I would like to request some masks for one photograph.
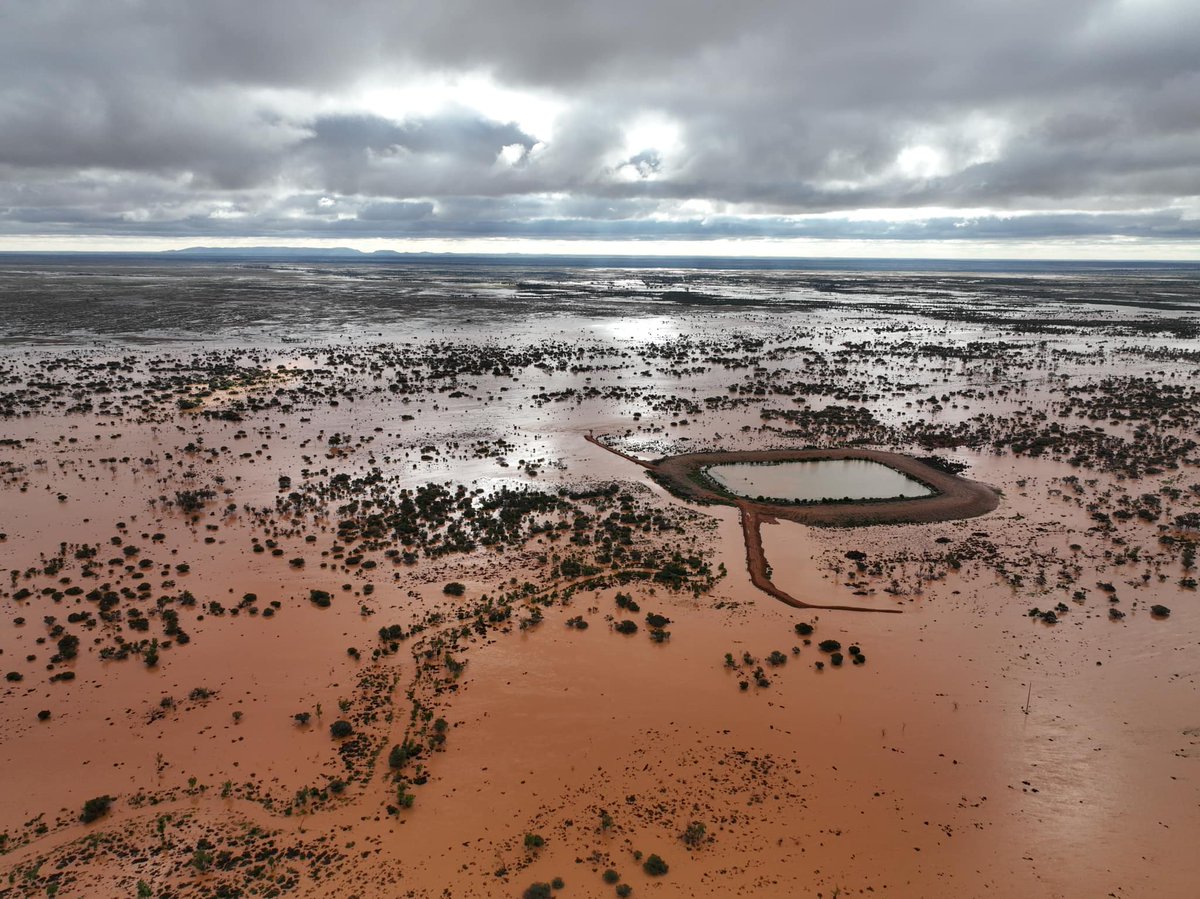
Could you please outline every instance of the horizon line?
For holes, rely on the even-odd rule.
[[[772,263],[835,262],[862,263],[879,262],[894,263],[952,263],[958,266],[974,264],[1017,264],[1136,267],[1141,266],[1181,266],[1200,267],[1200,259],[1123,257],[976,256],[813,255],[675,252],[631,253],[607,251],[583,252],[508,250],[406,250],[382,249],[366,250],[344,245],[327,247],[303,245],[262,244],[233,246],[198,245],[178,248],[152,249],[0,249],[0,259],[15,257],[126,257],[149,256],[179,259],[230,256],[291,257],[302,256],[316,257],[345,256],[362,257],[360,261],[450,258],[536,259],[649,261],[662,260],[716,261],[721,260]]]

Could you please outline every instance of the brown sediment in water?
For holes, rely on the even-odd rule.
[[[530,883],[565,878],[565,896],[613,895],[601,872],[612,867],[642,896],[734,896],[1189,895],[1196,828],[1196,682],[1183,665],[1200,629],[1179,546],[1200,503],[1192,462],[1129,481],[1110,467],[994,449],[953,451],[1005,494],[1004,506],[985,519],[845,528],[799,525],[775,505],[748,513],[730,501],[697,509],[639,476],[650,464],[578,439],[589,430],[615,434],[630,407],[617,395],[577,403],[565,384],[628,385],[642,360],[584,359],[579,373],[538,368],[531,354],[513,377],[465,374],[491,334],[468,354],[435,348],[437,372],[452,358],[463,396],[439,378],[418,385],[405,365],[406,395],[381,390],[375,362],[392,351],[325,350],[302,357],[315,369],[234,402],[216,399],[195,415],[127,389],[106,394],[125,416],[60,409],[6,418],[0,438],[0,670],[24,674],[2,688],[0,762],[13,776],[0,804],[0,875],[12,896],[137,896],[141,885],[184,899],[239,894],[358,899],[519,896]],[[340,536],[350,501],[375,502],[430,482],[476,489],[520,478],[577,506],[517,543],[402,561]],[[650,459],[737,431],[747,447],[852,443],[871,433],[784,433],[759,415],[764,399],[696,414],[674,375],[641,375],[642,396],[669,395],[692,420],[666,423],[674,408],[640,405],[648,421],[619,444]],[[97,581],[135,590],[93,628],[69,617],[94,608],[75,548],[95,547]],[[164,645],[158,665],[100,655],[115,639],[165,638],[165,610],[175,609],[191,643]],[[723,576],[695,591],[653,577],[671,558],[697,556]],[[847,615],[797,610],[767,587],[807,600],[904,608],[906,615]],[[1019,402],[1057,426],[1066,389],[1058,379],[1031,384]],[[397,480],[382,492],[323,493],[340,474],[355,480],[377,468]],[[347,757],[329,726],[344,714],[377,756]],[[596,557],[600,523],[633,551],[618,571]],[[511,619],[478,622],[482,594],[513,594]],[[218,495],[190,515],[160,498],[209,487]],[[835,667],[821,642],[860,646],[870,661]],[[81,639],[76,659],[53,664],[59,625]],[[112,795],[112,811],[91,825],[79,820],[84,802]],[[392,770],[388,749],[421,738],[423,754]],[[662,854],[671,872],[653,879],[639,865],[641,852]],[[982,403],[970,382],[943,388],[952,401]],[[731,375],[716,367],[699,388],[723,395]],[[582,499],[609,485],[630,498],[589,505]],[[1005,364],[1014,385],[1040,343]],[[380,630],[401,624],[410,637],[389,651]],[[768,584],[741,572],[752,551],[759,554]],[[588,563],[575,577],[545,560],[556,556]],[[62,363],[69,378],[97,378],[79,359]],[[654,640],[649,615],[669,619],[670,639]],[[1111,458],[1142,461],[1152,449],[1140,442]],[[1062,601],[1057,624],[1027,614]],[[151,630],[135,631],[124,609],[137,606]],[[708,827],[699,846],[683,841],[692,822]],[[308,600],[312,587],[334,594],[327,608]],[[762,382],[756,346],[745,383]],[[390,809],[400,791],[416,795],[412,808]],[[725,323],[706,332],[727,354]],[[317,503],[302,509],[287,499],[293,489]],[[1151,602],[1174,607],[1169,620],[1153,617]],[[466,584],[465,597],[444,594],[447,581]],[[896,371],[921,378],[916,358]],[[1093,366],[1076,354],[1054,365]],[[430,741],[440,716],[446,742]],[[925,446],[875,438],[874,446]]]
[[[707,452],[676,455],[655,461],[643,461],[603,443],[595,434],[587,434],[586,440],[646,469],[672,493],[695,502],[731,505],[739,510],[746,551],[747,567],[752,583],[763,592],[794,608],[899,613],[897,609],[806,602],[787,593],[774,585],[760,535],[763,520],[785,519],[812,526],[843,527],[885,524],[928,523],[975,517],[996,509],[1000,495],[991,487],[938,470],[910,456],[871,449],[816,449]],[[878,501],[794,504],[757,501],[723,492],[702,483],[696,475],[714,465],[737,463],[771,463],[848,459],[878,462],[901,472],[925,484],[935,492],[931,496]]]

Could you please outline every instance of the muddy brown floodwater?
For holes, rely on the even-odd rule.
[[[1200,365],[1195,275],[1175,272],[980,275],[440,268],[289,265],[228,271],[219,266],[0,267],[0,764],[0,897],[520,898],[537,883],[557,897],[613,897],[622,883],[637,897],[1192,897],[1197,891],[1193,849],[1200,836],[1200,621],[1195,560],[1200,539]],[[732,497],[694,474],[715,463],[812,459],[875,460],[930,486],[932,496],[874,502],[791,504]]]

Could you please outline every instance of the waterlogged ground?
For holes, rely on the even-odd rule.
[[[1200,714],[1195,549],[1200,536],[1200,367],[1196,278],[1185,271],[1000,274],[747,272],[287,265],[90,266],[70,263],[0,267],[0,652],[1,687],[0,896],[517,896],[541,882],[556,896],[727,896],[1192,896],[1192,848],[1200,834]],[[585,435],[644,459],[700,450],[856,446],[910,453],[1002,490],[1000,507],[983,517],[933,524],[814,530],[786,520],[762,527],[773,582],[801,600],[902,612],[798,612],[752,587],[736,509],[686,504]]]

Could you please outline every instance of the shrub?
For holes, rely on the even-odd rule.
[[[524,845],[527,850],[541,849],[545,844],[544,838],[538,834],[526,834],[524,838]]]
[[[349,722],[343,719],[339,719],[332,724],[330,728],[330,732],[333,737],[338,739],[350,736],[353,732],[353,727]]]
[[[195,489],[175,492],[175,499],[178,506],[185,512],[194,512],[202,509],[207,501],[216,498],[216,491],[209,489]]]
[[[801,636],[808,636],[812,634],[814,629],[812,625],[804,622],[795,624],[795,632]]]
[[[638,625],[631,620],[626,619],[626,620],[621,621],[615,625],[615,630],[619,633],[628,635],[635,633],[638,629]]]
[[[624,899],[632,894],[632,887],[627,884],[623,883],[616,886],[616,895]]]
[[[696,821],[692,821],[687,826],[682,835],[682,839],[685,844],[691,847],[696,847],[702,843],[706,834],[706,827],[702,822]]]
[[[830,663],[835,667],[841,666],[844,659],[843,655],[839,652],[833,652],[830,657]]]
[[[554,890],[558,890],[562,889],[566,885],[562,877],[556,877],[551,880],[551,885]]]
[[[523,893],[523,899],[550,899],[552,893],[552,889],[550,884],[542,882],[536,882],[527,888]]]
[[[643,869],[647,875],[655,877],[665,875],[669,871],[669,866],[661,857],[656,854],[651,854],[643,864]]]
[[[464,584],[457,582],[449,582],[443,588],[443,594],[457,597],[464,596],[466,589]]]
[[[619,874],[614,870],[610,868],[605,870],[602,875],[604,882],[611,885],[616,884],[619,880]]]
[[[655,613],[651,613],[646,616],[646,623],[652,628],[662,628],[671,623],[670,619],[660,614]]]
[[[319,607],[324,608],[328,608],[331,604],[332,595],[327,591],[316,589],[310,590],[310,601]]]
[[[827,639],[818,644],[819,649],[824,652],[834,652],[841,649],[841,645],[839,641],[831,639]]]
[[[58,640],[57,645],[59,653],[64,660],[74,659],[77,655],[80,641],[78,637],[70,634],[66,634]]]
[[[109,810],[114,801],[114,797],[105,795],[87,800],[84,804],[80,819],[83,823],[90,823],[105,815]]]

